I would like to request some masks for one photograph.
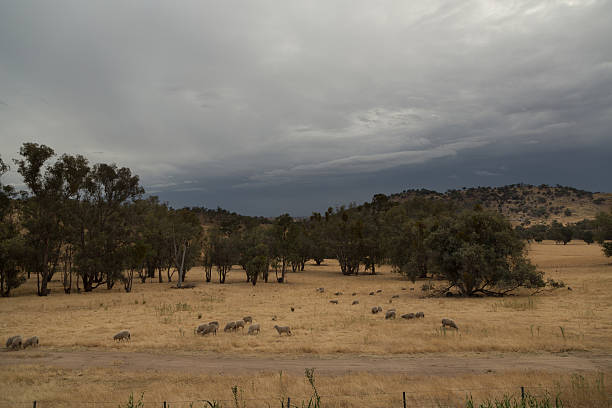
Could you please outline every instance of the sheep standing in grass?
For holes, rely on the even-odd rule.
[[[456,324],[452,319],[444,318],[442,320],[442,326],[443,328],[449,326],[447,327],[453,328],[458,330],[458,326]]]
[[[415,318],[423,318],[425,317],[424,312],[418,312],[415,314]]]
[[[236,331],[236,322],[232,321],[233,322],[228,322],[224,328],[224,332],[235,331]]]
[[[206,325],[200,333],[203,336],[209,334],[217,335],[216,334],[218,328],[219,327],[213,324],[208,324],[210,325]]]
[[[372,306],[371,312],[372,314],[376,314],[380,311],[378,306],[374,306],[373,308]]]
[[[209,326],[210,325],[205,323],[197,326],[194,331],[194,334],[200,334],[205,328]]]
[[[127,330],[123,330],[113,336],[113,339],[116,341],[124,341],[131,340],[131,336],[129,331]]]
[[[415,314],[413,313],[407,313],[409,314],[405,314],[401,316],[402,318],[407,319],[413,319],[415,318]]]
[[[359,304],[359,300],[354,300],[352,303],[352,305],[356,305]]]
[[[23,347],[24,349],[30,346],[35,347],[37,347],[39,344],[39,339],[37,336],[33,336],[29,338],[23,343]]]
[[[7,339],[6,344],[6,348],[11,348],[13,341],[15,341],[22,338],[21,337],[20,335],[19,335],[15,335],[17,336],[12,336]]]
[[[396,318],[396,314],[395,310],[388,310],[385,315],[385,319],[394,319]]]
[[[244,329],[245,324],[244,320],[239,320],[235,322],[235,327],[236,325],[235,330],[237,330],[239,328]]]
[[[213,323],[208,323],[210,324],[203,324],[198,326],[196,332],[197,334],[204,335],[212,333],[215,335],[219,326]]]
[[[250,316],[244,316],[242,320],[246,323],[252,323],[252,317]]]
[[[260,324],[251,324],[248,329],[248,333],[249,335],[253,335],[260,332]]]
[[[9,349],[20,349],[22,346],[23,341],[21,335],[16,335],[18,336],[13,336],[8,339],[6,343],[6,347]]]
[[[281,337],[282,333],[286,333],[288,336],[292,334],[289,326],[282,326],[274,325],[274,329],[275,328]]]

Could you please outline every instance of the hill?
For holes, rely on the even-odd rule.
[[[465,188],[454,190],[449,190],[443,193],[426,189],[414,190],[408,190],[388,196],[391,202],[400,202],[418,197],[431,199],[450,200],[469,207],[479,204],[487,209],[499,211],[515,225],[550,224],[555,220],[562,223],[574,223],[584,219],[593,219],[599,211],[609,211],[612,206],[612,193],[594,193],[572,187],[541,185],[537,186],[526,184],[515,184],[499,187],[487,187]]]

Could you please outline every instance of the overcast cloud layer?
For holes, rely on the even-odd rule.
[[[7,0],[0,3],[0,153],[5,160],[15,157],[23,141],[34,141],[52,146],[58,153],[83,153],[93,162],[115,162],[139,174],[146,189],[175,205],[219,206],[248,214],[274,215],[286,211],[298,216],[350,201],[365,201],[378,192],[390,193],[413,187],[439,189],[476,185],[498,185],[515,182],[566,184],[597,191],[612,191],[612,2],[608,1],[319,1],[50,1]],[[6,181],[20,182],[14,171]]]

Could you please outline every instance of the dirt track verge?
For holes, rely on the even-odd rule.
[[[450,376],[510,371],[532,370],[567,373],[591,371],[612,372],[612,355],[589,353],[585,352],[561,354],[484,354],[460,355],[434,354],[386,357],[372,356],[344,355],[336,357],[322,356],[296,356],[266,355],[254,357],[173,354],[155,354],[139,352],[99,351],[46,351],[41,349],[24,351],[0,353],[0,366],[31,364],[70,369],[105,368],[115,368],[126,371],[145,371],[150,370],[169,371],[198,374],[238,374],[248,372],[277,372],[281,370],[288,373],[301,374],[305,368],[315,368],[318,373],[324,375],[334,375],[355,372],[364,372],[390,374]]]

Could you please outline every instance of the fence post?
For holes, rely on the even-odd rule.
[[[407,407],[406,402],[406,394],[405,392],[401,393],[404,395],[402,396],[403,402],[403,407],[405,408]]]
[[[37,408],[37,402],[35,399],[33,402],[33,408]]]
[[[287,408],[290,408],[290,397],[288,397],[287,400]]]
[[[167,405],[165,400],[163,403],[163,407],[166,408],[167,408]]]
[[[524,386],[521,386],[521,400],[523,405],[524,405],[525,399],[525,393]]]

